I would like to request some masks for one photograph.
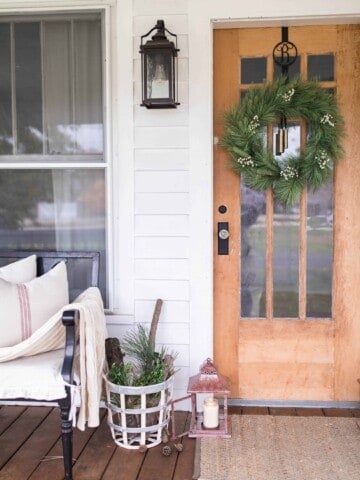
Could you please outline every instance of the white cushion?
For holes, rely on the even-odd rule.
[[[36,277],[36,255],[31,255],[31,256],[24,258],[7,265],[0,268],[0,279],[3,279],[9,282],[18,283],[24,283],[30,281]]]
[[[25,357],[1,364],[0,373],[0,399],[25,398],[30,398],[36,400],[53,400],[66,397],[66,394],[64,382],[61,376],[61,371],[64,354],[64,349],[57,350],[36,355],[29,357]]]
[[[35,278],[29,282],[17,284],[0,279],[0,347],[8,347],[20,343],[29,337],[63,306],[69,304],[68,284],[66,266],[64,262],[60,262],[53,269],[41,276]]]

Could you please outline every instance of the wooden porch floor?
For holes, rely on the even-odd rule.
[[[195,449],[195,440],[186,436],[182,437],[183,451],[179,454],[173,447],[173,453],[167,458],[162,453],[162,445],[149,449],[144,453],[124,449],[116,446],[112,440],[106,421],[105,411],[103,411],[101,425],[95,429],[88,429],[84,432],[74,429],[74,480],[192,480]],[[59,430],[59,410],[45,407],[12,407],[2,406],[0,410],[0,480],[63,480],[63,472],[61,444]],[[360,418],[360,410],[317,409],[232,407],[229,413],[239,414],[330,416],[351,416]],[[189,426],[190,414],[186,412],[177,412],[176,427],[178,432],[187,430]]]

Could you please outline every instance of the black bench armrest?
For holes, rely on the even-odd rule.
[[[73,366],[76,348],[76,325],[79,320],[79,311],[75,309],[73,310],[67,310],[63,312],[62,318],[62,322],[65,327],[65,344],[64,357],[62,369],[61,373],[64,380],[69,385],[73,383]]]

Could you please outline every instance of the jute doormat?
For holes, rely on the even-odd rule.
[[[205,438],[197,441],[197,463],[194,477],[200,480],[360,480],[360,435],[359,420],[354,418],[306,417],[266,416],[254,415],[231,415],[232,439]]]

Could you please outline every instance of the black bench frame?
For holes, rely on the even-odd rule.
[[[87,286],[98,286],[100,256],[100,252],[65,252],[43,251],[0,251],[0,259],[9,259],[8,264],[12,261],[26,257],[33,254],[37,255],[37,275],[39,276],[48,271],[61,260],[66,261],[69,259],[88,259],[91,263],[91,285]],[[49,404],[57,403],[60,408],[61,427],[61,431],[65,476],[65,480],[73,480],[72,473],[72,437],[73,433],[72,422],[69,418],[71,406],[71,387],[65,386],[66,397],[61,399],[50,401]],[[65,327],[65,337],[64,356],[61,374],[67,385],[74,385],[73,374],[73,366],[76,349],[76,345],[75,326],[79,319],[79,312],[75,309],[69,309],[64,312],[62,316],[62,322]],[[8,401],[11,405],[19,401],[24,402],[28,401],[32,404],[40,403],[43,405],[47,401],[41,401],[28,398],[24,399],[15,398],[13,399],[0,399],[4,405]]]

